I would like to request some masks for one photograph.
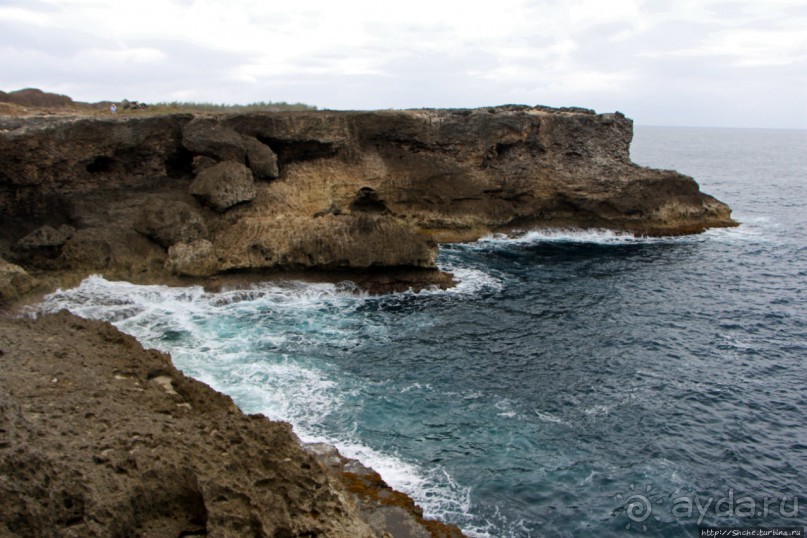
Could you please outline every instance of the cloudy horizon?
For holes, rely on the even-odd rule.
[[[418,0],[389,4],[365,1],[296,0],[293,4],[258,0],[237,0],[225,4],[202,0],[142,0],[136,7],[104,0],[0,0],[0,89],[10,91],[33,86],[84,101],[117,100],[246,103],[258,101],[302,102],[330,109],[372,109],[438,107],[472,107],[511,103],[590,107],[600,112],[622,111],[641,125],[807,128],[807,5],[801,0],[730,1],[710,0],[569,0],[516,0],[448,2]]]

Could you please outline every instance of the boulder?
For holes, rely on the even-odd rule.
[[[190,242],[183,242],[177,243],[171,246],[168,251],[168,257],[165,263],[165,267],[170,273],[180,276],[193,276],[198,277],[205,276],[209,276],[215,273],[218,265],[213,245],[210,241],[204,239],[200,239]]]
[[[201,214],[193,207],[187,203],[179,201],[163,200],[158,199],[145,204],[142,208],[140,217],[136,224],[136,230],[166,248],[178,242],[189,242],[207,237],[208,233],[207,227]]]
[[[220,125],[217,121],[206,118],[198,118],[191,121],[182,129],[182,143],[185,148],[194,153],[211,157],[219,161],[230,160],[243,163],[246,153],[241,135],[229,128]]]
[[[8,262],[0,258],[0,303],[12,301],[32,290],[36,285],[36,279],[27,273],[22,267]]]
[[[269,147],[253,137],[245,136],[243,138],[246,154],[246,163],[258,179],[270,179],[279,177],[279,172],[277,160],[277,156]]]
[[[252,200],[256,195],[252,172],[242,164],[226,161],[204,170],[200,173],[190,186],[190,192],[201,201],[215,210],[222,212],[239,203]]]

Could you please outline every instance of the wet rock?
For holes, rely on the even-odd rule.
[[[190,193],[215,210],[221,212],[225,211],[236,204],[252,200],[256,194],[252,172],[245,166],[238,163],[227,161],[218,164],[202,171],[196,178],[190,186]]]

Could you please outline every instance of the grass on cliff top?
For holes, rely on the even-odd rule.
[[[148,105],[148,108],[169,112],[253,112],[268,111],[272,112],[279,111],[315,111],[318,107],[302,103],[289,103],[284,101],[276,102],[269,101],[267,102],[262,101],[243,105],[235,104],[225,104],[190,102],[175,102],[160,102]]]

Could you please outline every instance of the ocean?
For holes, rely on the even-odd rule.
[[[801,527],[807,523],[807,140],[807,131],[637,127],[631,154],[639,164],[677,170],[695,177],[702,189],[730,205],[741,226],[680,238],[640,238],[599,230],[526,230],[518,236],[492,236],[473,243],[442,245],[438,264],[456,275],[460,285],[450,290],[367,296],[348,283],[271,282],[247,289],[209,293],[198,287],[140,286],[91,276],[77,288],[57,291],[35,308],[43,312],[66,308],[83,317],[108,320],[147,346],[170,352],[180,370],[231,396],[244,411],[290,422],[304,441],[326,441],[378,470],[389,484],[410,494],[431,515],[456,524],[473,537],[698,536],[699,526]]]

